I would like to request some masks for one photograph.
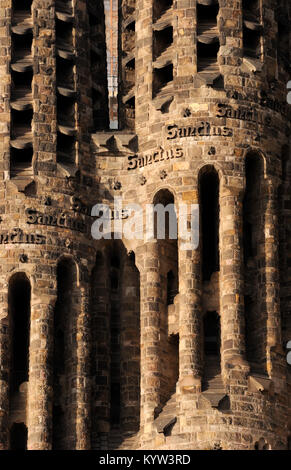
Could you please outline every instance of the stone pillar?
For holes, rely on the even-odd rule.
[[[186,392],[195,392],[199,393],[201,390],[202,364],[202,330],[201,325],[202,325],[201,272],[200,250],[181,250],[181,240],[179,240],[179,384],[179,389],[181,393]]]
[[[1,296],[0,328],[0,450],[8,450],[8,443],[9,439],[8,434],[8,426],[9,404],[9,365],[10,361],[9,354],[9,327],[8,312],[7,299],[5,302],[3,293]]]
[[[174,21],[173,22],[174,44],[175,52],[177,55],[177,65],[176,74],[174,77],[175,86],[181,87],[181,82],[186,88],[185,84],[189,85],[193,83],[193,75],[197,73],[196,34],[197,29],[196,16],[196,2],[186,2],[183,0],[176,0],[176,7],[173,12]],[[185,99],[191,96],[185,94]]]
[[[140,269],[141,278],[140,282],[141,288],[141,336],[141,416],[141,428],[145,434],[151,433],[155,410],[160,406],[160,390],[162,377],[161,364],[161,352],[160,329],[161,316],[163,313],[163,305],[160,269],[159,248],[158,242],[154,240],[142,246],[137,249],[137,264]]]
[[[1,2],[1,18],[0,39],[1,43],[0,56],[1,63],[0,78],[0,130],[1,134],[0,143],[0,179],[1,181],[3,190],[3,180],[8,178],[9,169],[10,147],[10,102],[11,76],[10,72],[11,52],[11,10],[12,0],[5,0]],[[5,197],[1,190],[1,198]]]
[[[77,323],[76,326],[77,330],[76,334],[77,362],[76,385],[76,420],[75,424],[76,428],[76,435],[75,450],[86,450],[90,449],[91,435],[90,417],[91,415],[91,396],[90,373],[90,348],[91,344],[90,337],[90,320],[89,297],[89,286],[84,284],[81,288],[81,307],[76,319]]]
[[[30,338],[29,371],[28,400],[28,444],[27,446],[29,450],[50,450],[52,446],[51,436],[52,434],[52,381],[53,329],[55,297],[51,296],[46,298],[45,294],[41,297],[39,294],[32,296],[31,315]]]
[[[150,114],[150,104],[152,100],[152,50],[153,32],[152,25],[153,19],[152,8],[152,0],[136,0],[136,8],[137,16],[136,27],[136,50],[135,54],[136,80],[136,125],[140,125],[140,130],[139,135],[148,138],[148,131],[144,128],[143,124],[149,120]]]
[[[279,210],[278,205],[278,187],[275,182],[270,180],[266,182],[265,192],[266,198],[265,225],[265,302],[267,313],[267,371],[271,377],[273,367],[271,353],[274,347],[280,352],[282,348],[281,327],[280,296],[279,258],[279,244],[278,221]]]
[[[229,364],[236,365],[236,364],[247,365],[245,358],[245,329],[244,306],[244,289],[243,256],[242,250],[243,240],[243,211],[242,190],[225,187],[221,184],[220,197],[220,274],[221,338],[222,368],[223,374],[227,374],[227,368]]]

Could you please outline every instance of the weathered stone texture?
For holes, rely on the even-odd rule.
[[[104,16],[103,1],[32,0],[24,2],[0,0],[0,420],[0,450],[21,446],[39,450],[60,449],[288,449],[291,433],[291,373],[286,361],[286,343],[291,340],[291,229],[290,110],[286,102],[286,84],[289,79],[290,2],[268,0],[249,2],[253,7],[243,9],[243,1],[162,0],[121,0],[119,51],[119,131],[108,130],[108,115]],[[94,240],[91,235],[91,207],[100,202],[114,208],[114,196],[122,196],[124,204],[180,203],[200,204],[200,246],[184,250],[180,232],[177,240],[112,239]],[[16,346],[21,331],[27,340]]]

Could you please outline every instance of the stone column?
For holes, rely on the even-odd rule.
[[[161,315],[163,314],[162,288],[160,270],[159,247],[158,242],[154,240],[142,246],[137,249],[137,264],[140,268],[141,280],[141,303],[141,362],[141,428],[144,434],[151,433],[155,411],[160,404],[160,391],[162,375],[161,366],[161,353],[160,330]]]
[[[135,92],[136,100],[136,126],[141,125],[139,135],[140,136],[147,138],[149,134],[143,124],[149,120],[150,112],[150,104],[152,100],[152,53],[153,31],[152,24],[153,20],[152,9],[153,9],[152,0],[136,0],[136,11],[137,15],[136,26],[135,60],[136,74],[136,88]]]
[[[0,144],[0,177],[1,181],[7,179],[9,171],[10,147],[10,110],[11,76],[10,72],[11,52],[11,22],[12,0],[5,0],[1,2],[1,18],[0,39],[1,43],[0,56],[1,65],[0,76],[0,129],[1,133]]]
[[[243,365],[247,366],[245,359],[245,329],[244,306],[244,285],[243,262],[243,195],[240,189],[229,188],[221,185],[220,194],[220,276],[221,336],[222,370],[223,374],[227,374],[229,365]]]
[[[174,81],[176,86],[180,87],[182,82],[186,90],[186,84],[190,86],[193,82],[193,76],[197,71],[196,35],[197,27],[196,2],[186,2],[183,0],[176,0],[176,7],[173,11],[173,15],[174,19],[173,24],[173,30],[175,54],[177,54],[177,64],[176,74],[174,77]]]
[[[39,293],[32,296],[31,315],[30,338],[29,371],[28,400],[28,450],[50,450],[52,446],[51,438],[52,432],[52,366],[53,344],[53,333],[54,305],[57,297],[52,296],[40,296]]]
[[[267,313],[267,371],[271,377],[273,367],[271,353],[272,348],[276,348],[278,352],[282,352],[281,325],[280,298],[279,256],[278,252],[279,248],[278,217],[279,213],[278,202],[278,187],[276,182],[270,180],[266,182],[265,192],[266,196],[265,225],[265,301]]]
[[[90,417],[91,415],[91,396],[90,373],[90,349],[91,343],[90,339],[89,296],[89,285],[86,284],[81,287],[81,294],[80,298],[81,304],[79,314],[77,314],[76,334],[77,362],[76,385],[76,420],[75,424],[76,428],[76,435],[75,450],[86,450],[90,449],[91,435]]]
[[[7,296],[4,302],[3,293],[1,299],[0,328],[0,450],[8,450],[8,426],[9,404],[9,365],[10,361],[9,354],[9,324],[8,315]]]
[[[201,324],[202,326],[201,272],[200,249],[192,250],[185,250],[181,249],[182,240],[179,240],[179,384],[179,389],[181,393],[188,392],[200,393],[201,389],[202,365],[202,356],[201,352],[202,344],[202,331]]]

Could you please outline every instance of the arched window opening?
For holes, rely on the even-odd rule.
[[[265,295],[262,280],[264,279],[265,259],[265,200],[263,183],[264,179],[264,171],[263,160],[259,154],[251,152],[246,158],[245,167],[246,188],[243,203],[243,242],[245,274],[245,328],[246,356],[251,366],[252,372],[257,372],[264,373],[266,366],[266,326]]]
[[[28,381],[29,373],[29,344],[30,330],[31,288],[29,280],[24,273],[16,273],[11,279],[9,285],[9,315],[11,323],[11,371],[10,394],[11,396],[18,391],[21,384]]]
[[[160,328],[162,349],[165,353],[161,360],[164,377],[161,388],[161,405],[165,404],[176,391],[176,384],[178,380],[179,362],[179,336],[177,333],[177,306],[179,287],[178,258],[178,227],[175,209],[175,198],[171,191],[167,189],[161,189],[155,196],[153,200],[153,204],[156,209],[154,216],[154,235],[157,240],[160,260],[160,273],[164,280],[163,284],[165,305],[164,314],[161,315]],[[172,364],[171,368],[166,367],[168,362]]]
[[[176,214],[174,206],[174,196],[169,190],[165,189],[166,190],[161,190],[156,194],[153,203],[155,207],[161,205],[160,210],[157,207],[154,214],[154,236],[156,239],[167,240],[177,242],[177,221]]]
[[[202,256],[202,273],[203,281],[210,281],[212,273],[219,271],[219,180],[217,172],[213,168],[209,168],[208,171],[203,172],[200,177],[199,186],[200,208],[201,212]]]
[[[27,428],[24,423],[14,423],[11,428],[10,433],[10,450],[27,450],[27,444],[28,432]]]
[[[70,380],[68,376],[71,365],[71,361],[74,361],[74,355],[71,346],[70,335],[72,331],[74,319],[74,314],[73,310],[74,306],[74,291],[76,287],[77,272],[75,263],[70,259],[63,259],[58,263],[57,272],[57,298],[54,315],[54,340],[53,363],[53,437],[52,435],[53,449],[57,450],[66,449],[68,445],[69,433],[70,424],[69,420],[71,404],[71,391],[69,386]]]
[[[243,216],[244,214],[244,259],[246,264],[249,258],[257,256],[258,250],[258,232],[260,229],[257,225],[258,220],[257,217],[259,210],[259,206],[260,202],[258,197],[261,191],[261,182],[263,175],[263,167],[262,160],[259,156],[254,154],[247,157],[245,166],[246,188],[243,207],[244,207]]]

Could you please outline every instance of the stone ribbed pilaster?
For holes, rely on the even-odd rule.
[[[280,353],[282,343],[281,330],[280,295],[279,260],[279,254],[278,213],[279,215],[278,202],[278,189],[277,184],[273,181],[268,181],[265,188],[267,197],[265,217],[265,243],[266,255],[265,278],[265,298],[267,314],[267,371],[271,377],[273,374],[273,366],[271,352],[273,348],[277,348]]]
[[[0,78],[1,76],[0,85],[0,175],[1,187],[3,183],[3,180],[8,178],[9,171],[10,139],[10,104],[11,82],[10,68],[11,54],[11,38],[10,34],[11,20],[11,0],[2,0],[0,3],[1,18],[0,19],[0,42],[1,46],[0,51]],[[0,191],[1,197],[3,197],[1,190]]]
[[[90,424],[91,412],[91,392],[90,369],[90,347],[91,343],[90,338],[90,325],[89,290],[89,286],[86,285],[81,288],[80,311],[77,320],[77,338],[76,336],[77,358],[76,397],[75,411],[76,413],[76,450],[86,450],[90,449],[91,443],[91,428]]]
[[[152,0],[136,0],[136,9],[139,13],[137,22],[136,23],[136,57],[135,61],[136,71],[136,124],[141,125],[149,119],[149,102],[151,102],[152,96]]]
[[[180,291],[179,304],[179,381],[180,391],[195,391],[199,392],[201,387],[202,359],[201,351],[202,343],[201,339],[202,331],[201,327],[202,323],[201,294],[201,280],[200,249],[195,250],[179,250],[179,289]]]
[[[33,298],[31,309],[30,344],[29,367],[29,382],[28,395],[29,399],[28,408],[28,444],[27,446],[29,450],[50,450],[52,445],[51,439],[52,417],[52,365],[54,305],[56,298],[43,295],[41,303],[38,296]]]
[[[0,322],[0,450],[7,450],[8,446],[8,425],[9,403],[9,326],[8,319],[7,304],[2,297],[1,301],[2,303],[1,307]]]
[[[196,49],[197,49],[196,42],[196,31],[197,27],[196,22],[196,2],[186,2],[183,0],[176,0],[176,7],[174,11],[175,16],[174,27],[174,37],[175,51],[177,51],[177,61],[176,74],[174,78],[174,82],[177,87],[183,85],[193,83],[193,75],[197,72]]]
[[[245,359],[244,296],[243,298],[244,288],[243,268],[242,259],[242,194],[237,190],[233,190],[222,185],[220,199],[220,295],[221,317],[221,331],[223,372],[226,374],[228,365],[242,364],[246,364]]]
[[[137,250],[137,263],[140,268],[141,278],[141,378],[141,427],[146,435],[151,432],[155,411],[160,406],[160,390],[162,373],[161,368],[160,318],[163,312],[163,307],[161,285],[160,265],[158,243],[157,241],[152,241]]]

